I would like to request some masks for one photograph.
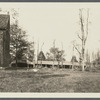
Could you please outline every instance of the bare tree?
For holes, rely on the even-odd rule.
[[[55,55],[55,39],[53,42],[54,53],[53,54],[53,67],[54,67]]]
[[[34,38],[33,36],[33,40],[32,49],[34,50],[32,50],[33,62],[33,68],[35,68],[35,45]]]
[[[39,49],[39,41],[38,39],[38,43],[37,52],[37,68],[38,66],[38,61]]]
[[[41,46],[41,51],[42,53],[42,48],[44,44],[44,41],[43,44]],[[41,68],[42,66],[42,56],[41,58]]]
[[[96,60],[95,56],[96,57],[94,52],[93,51],[91,56],[92,60],[92,66],[90,67],[94,67],[95,65],[95,58]]]
[[[84,15],[83,12],[84,9],[79,9],[79,19],[81,30],[81,34],[77,34],[78,37],[81,41],[81,53],[78,49],[77,46],[74,45],[75,49],[77,50],[80,55],[81,63],[82,67],[82,71],[86,70],[84,69],[85,67],[84,68],[85,64],[85,60],[84,62],[85,56],[85,47],[88,35],[88,31],[89,17],[89,9],[87,9],[87,13],[86,20],[83,15]]]
[[[72,41],[73,48],[73,52],[72,57],[74,56],[74,50],[75,48],[78,53],[79,55],[79,63],[81,67],[81,51],[80,53],[81,49],[80,51],[80,45],[75,43],[77,42],[75,41],[76,40]],[[74,61],[72,61],[72,71],[74,67]]]
[[[73,44],[72,49],[72,58],[74,55],[74,41],[72,41],[72,46]],[[70,61],[72,62],[72,71],[74,67],[74,60]]]
[[[85,68],[90,67],[90,55],[87,49],[85,56],[86,56],[86,63],[87,67]]]
[[[100,51],[99,48],[95,55],[95,61],[94,59],[96,67],[99,65],[100,61]]]
[[[62,51],[62,57],[61,62],[62,62],[61,66],[63,67],[63,43],[61,41]]]

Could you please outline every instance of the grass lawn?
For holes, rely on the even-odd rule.
[[[65,92],[67,93],[72,92],[70,93],[77,92],[100,92],[100,72],[90,72],[72,71],[68,69],[57,69],[45,68],[41,68],[43,69],[39,69],[38,72],[34,72],[31,70],[0,70],[0,92],[50,92]]]

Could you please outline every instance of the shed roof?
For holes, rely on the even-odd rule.
[[[7,29],[7,26],[10,19],[10,16],[8,15],[0,14],[0,29],[3,29],[1,30],[6,29]]]

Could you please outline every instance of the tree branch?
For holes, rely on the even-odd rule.
[[[73,44],[74,47],[78,52],[80,55],[81,53],[75,45]]]
[[[87,22],[86,29],[87,27],[86,31],[86,35],[84,43],[85,44],[87,39],[88,33],[88,25],[89,21],[88,23],[89,15],[89,10],[88,8],[87,15]]]
[[[80,9],[80,16],[81,28],[82,34],[84,34],[84,27],[83,22],[82,11],[84,9]]]
[[[82,40],[82,38],[78,35],[80,34],[77,35],[80,40]]]

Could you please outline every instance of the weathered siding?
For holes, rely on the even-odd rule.
[[[3,66],[3,31],[0,30],[0,67]]]
[[[10,54],[9,55],[10,49],[10,45],[9,47],[10,43],[10,32],[9,34],[10,26],[10,16],[8,15],[6,15],[6,18],[8,18],[8,19],[4,19],[5,17],[3,18],[4,20],[3,19],[2,24],[3,22],[7,25],[3,25],[7,27],[2,27],[4,28],[0,27],[0,67],[8,67],[9,66]],[[1,18],[1,14],[0,17],[1,19],[3,16]],[[5,16],[5,15],[4,15],[4,16]]]

